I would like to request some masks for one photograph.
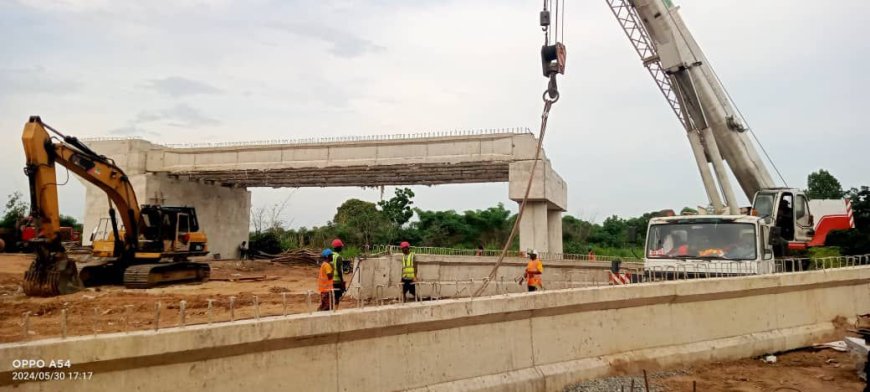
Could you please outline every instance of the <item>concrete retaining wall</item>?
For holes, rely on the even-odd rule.
[[[17,385],[20,391],[208,390],[213,391],[373,391],[403,390],[554,391],[580,379],[601,376],[616,369],[650,368],[688,362],[731,359],[799,347],[820,340],[833,331],[832,319],[870,312],[870,267],[753,277],[674,282],[505,295],[472,300],[452,300],[361,309],[179,329],[0,345],[0,389],[11,389],[12,359],[70,359],[73,370],[95,372],[89,381],[40,382]]]
[[[430,255],[415,255],[418,266],[418,281],[423,282],[418,289],[422,297],[433,297],[433,287],[424,282],[442,282],[439,292],[441,297],[456,297],[459,290],[459,296],[467,296],[483,284],[483,278],[488,276],[498,258],[492,257]],[[365,299],[379,298],[396,298],[400,295],[398,285],[401,281],[401,254],[394,254],[385,257],[363,260],[360,265],[358,274],[351,283],[349,290],[350,294],[355,297],[360,296]],[[589,286],[607,284],[610,262],[566,261],[553,261],[545,260],[543,280],[545,289],[566,288],[565,282],[588,283]],[[528,259],[516,257],[507,257],[504,261],[492,283],[487,288],[485,295],[527,291],[525,287],[518,284],[515,280],[524,274]],[[383,291],[375,292],[379,285],[384,286]],[[624,263],[622,267],[630,267],[631,263]]]

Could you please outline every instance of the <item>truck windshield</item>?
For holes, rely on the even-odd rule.
[[[772,217],[773,213],[774,194],[766,193],[760,193],[756,195],[752,208],[756,210],[757,216],[762,217]]]
[[[654,259],[659,258],[701,258],[735,260],[756,260],[757,246],[755,225],[748,223],[717,222],[709,223],[676,223],[671,223],[651,225],[647,239],[646,257]]]

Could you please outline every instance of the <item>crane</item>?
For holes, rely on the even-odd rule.
[[[678,7],[669,0],[605,0],[646,68],[685,131],[708,198],[716,216],[655,218],[650,223],[647,236],[647,263],[674,267],[673,258],[684,260],[692,257],[719,258],[759,261],[790,253],[800,253],[813,246],[823,246],[829,233],[854,227],[848,200],[811,200],[799,190],[777,186],[750,138],[754,136],[697,42],[681,18]],[[728,175],[728,168],[752,205],[748,216],[742,215]],[[727,255],[724,243],[743,244],[744,251]],[[813,211],[819,214],[816,221]]]
[[[47,125],[37,116],[32,116],[25,125],[22,137],[26,159],[25,173],[28,178],[30,194],[30,220],[35,226],[36,236],[29,241],[36,251],[36,258],[24,275],[24,293],[31,296],[48,296],[72,293],[86,286],[122,282],[129,288],[142,288],[173,281],[208,279],[210,269],[207,264],[188,262],[187,257],[207,254],[206,237],[199,229],[193,207],[168,207],[152,205],[139,205],[132,185],[127,175],[110,159],[95,152],[75,137],[64,135]],[[75,262],[69,259],[61,243],[56,172],[56,165],[62,166],[105,192],[109,200],[109,215],[113,232],[103,242],[110,249],[103,254],[111,257],[83,267],[79,274]],[[161,263],[161,259],[173,259],[168,263]],[[118,224],[118,217],[123,225],[123,231]],[[52,137],[49,130],[57,136]]]

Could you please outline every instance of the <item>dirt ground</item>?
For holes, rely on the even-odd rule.
[[[666,391],[692,391],[692,381],[696,382],[696,391],[713,392],[761,392],[784,391],[815,392],[846,391],[863,391],[865,383],[859,379],[856,373],[856,358],[851,354],[828,349],[819,351],[795,351],[777,356],[777,362],[772,364],[765,363],[759,359],[745,359],[737,361],[721,363],[713,363],[687,369],[686,374],[678,374],[657,380],[654,384]]]
[[[317,268],[313,266],[286,265],[261,261],[242,261],[232,260],[210,261],[213,280],[205,283],[182,284],[142,290],[126,289],[122,286],[107,286],[92,288],[73,294],[49,298],[27,298],[20,287],[24,272],[32,261],[32,256],[24,254],[0,254],[0,343],[61,336],[61,310],[67,308],[67,332],[69,336],[130,330],[154,329],[156,303],[161,302],[159,328],[173,327],[179,324],[179,303],[186,300],[185,325],[208,323],[208,300],[213,299],[212,321],[230,321],[230,297],[235,296],[234,319],[255,318],[254,296],[259,301],[259,316],[271,316],[284,314],[282,293],[287,292],[287,314],[307,312],[306,297],[307,289],[315,292],[311,299],[314,309],[320,303],[316,289]],[[219,279],[254,277],[267,276],[267,281],[228,281]],[[24,337],[24,312],[29,312],[29,334]],[[342,299],[341,307],[356,307],[355,299]]]

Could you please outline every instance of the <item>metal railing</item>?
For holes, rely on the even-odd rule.
[[[292,145],[372,141],[383,141],[416,139],[440,137],[479,136],[505,134],[532,134],[530,129],[526,127],[513,127],[509,128],[498,128],[463,130],[439,131],[428,131],[412,133],[376,135],[319,137],[292,139],[269,139],[249,141],[218,142],[214,143],[175,143],[157,144],[165,147],[178,148],[197,148],[230,147],[268,145]],[[140,137],[135,136],[131,137],[99,137],[83,138],[82,141],[112,141],[135,140],[146,140]]]
[[[66,338],[73,335],[93,335],[141,330],[156,330],[170,328],[184,328],[189,325],[234,322],[243,320],[259,322],[265,317],[287,317],[294,314],[315,314],[320,299],[319,294],[309,290],[304,295],[285,292],[254,295],[242,295],[211,299],[188,298],[172,304],[158,300],[152,306],[119,302],[108,308],[80,306],[83,304],[66,304],[58,311],[59,319],[34,323],[32,318],[45,317],[47,313],[23,312],[17,324],[21,329],[21,341],[54,337]],[[740,279],[756,275],[798,273],[870,266],[870,254],[851,256],[840,256],[817,258],[784,258],[761,262],[742,262],[728,261],[698,262],[660,268],[652,267],[642,271],[621,270],[617,273],[602,270],[588,271],[573,275],[574,279],[566,280],[544,279],[542,291],[569,289],[610,287],[614,285],[655,284],[668,281],[721,278]],[[402,283],[370,287],[352,286],[336,307],[336,297],[330,295],[331,313],[368,307],[450,299],[475,301],[472,294],[483,284],[488,283],[489,290],[487,296],[526,294],[527,288],[519,278],[502,277],[487,283],[488,277],[443,281],[431,281],[421,280],[413,283],[415,294],[410,300],[402,294]],[[294,309],[290,309],[288,299],[294,299]],[[365,290],[369,291],[366,299],[361,299]],[[141,316],[131,323],[133,315]],[[152,317],[140,317],[147,313]],[[346,294],[355,294],[354,298]]]
[[[439,247],[428,247],[412,246],[411,249],[415,254],[428,255],[463,256],[474,256],[497,257],[501,256],[501,250],[486,249],[482,250]],[[612,261],[631,262],[638,263],[643,261],[637,258],[605,255],[598,255],[590,256],[586,254],[555,253],[545,252],[540,252],[538,256],[542,260],[549,260],[554,261],[563,260],[586,261],[613,262]],[[378,245],[371,248],[371,253],[388,254],[394,254],[401,253],[400,247],[393,245]],[[526,252],[520,251],[508,251],[506,257],[527,257]]]

